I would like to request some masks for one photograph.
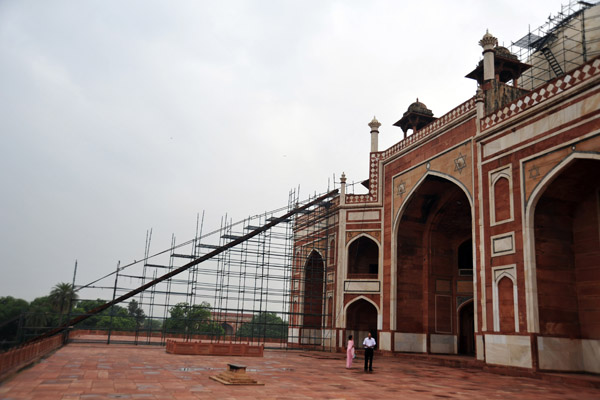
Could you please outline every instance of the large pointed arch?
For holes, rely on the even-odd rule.
[[[455,184],[463,191],[469,202],[471,209],[473,209],[473,199],[471,194],[466,186],[462,182],[451,175],[436,171],[427,171],[419,180],[413,187],[406,196],[406,200],[402,202],[402,204],[398,211],[393,217],[393,233],[397,232],[398,225],[401,218],[408,204],[428,177],[437,177],[442,178],[451,182]]]
[[[475,297],[475,246],[469,246],[473,257],[467,257],[471,267],[467,270],[461,263],[465,257],[459,258],[459,250],[466,241],[474,241],[473,200],[467,188],[453,177],[431,170],[420,179],[398,211],[393,225],[392,240],[392,273],[391,298],[395,299],[390,308],[392,323],[391,329],[398,333],[430,338],[426,341],[428,351],[439,353],[456,353],[458,301]],[[469,325],[475,329],[476,321],[472,320]],[[471,318],[475,319],[475,313],[471,313]]]
[[[468,200],[471,214],[472,238],[475,238],[475,233],[473,197],[466,186],[459,180],[452,176],[438,171],[427,171],[418,181],[408,193],[395,215],[392,216],[391,255],[390,311],[390,330],[396,330],[397,324],[396,316],[397,302],[396,292],[397,290],[397,262],[397,245],[399,224],[406,209],[411,201],[428,177],[436,177],[448,180],[460,188],[464,193]],[[477,277],[475,273],[476,257],[476,247],[472,245],[473,255],[473,273],[474,297],[477,298]],[[475,302],[475,329],[477,329],[477,302]]]
[[[538,203],[550,185],[570,166],[575,162],[579,160],[589,160],[600,161],[600,154],[592,153],[573,152],[566,157],[546,174],[535,187],[528,199],[525,199],[523,209],[523,237],[525,285],[527,320],[527,330],[531,333],[540,333],[540,326],[537,277],[535,221],[535,211]]]
[[[325,271],[325,259],[320,251],[313,249],[306,258],[303,268],[302,297],[302,326],[305,328],[310,328],[314,329],[321,328],[323,324],[324,285]]]

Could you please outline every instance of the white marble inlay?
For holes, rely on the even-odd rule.
[[[547,370],[564,371],[585,372],[600,373],[600,340],[578,339],[574,339],[551,337],[538,337],[538,346],[540,369]]]
[[[289,343],[293,343],[297,342],[299,335],[299,328],[289,328],[288,331],[288,341]]]
[[[348,212],[347,221],[349,221],[378,220],[380,219],[380,215],[379,211],[374,210],[372,211],[350,211]]]
[[[491,237],[492,243],[492,252],[494,256],[504,254],[511,252],[515,253],[514,252],[514,232],[508,233]]]
[[[384,350],[391,351],[391,333],[389,332],[380,332],[378,335],[378,347],[380,350]]]
[[[344,282],[344,288],[345,292],[365,293],[374,292],[379,292],[380,286],[379,281],[354,280],[348,280]]]
[[[457,344],[457,335],[450,335],[430,334],[430,349],[431,353],[456,354]]]
[[[600,340],[582,340],[582,350],[584,370],[586,372],[590,372],[600,374]]]
[[[483,336],[481,335],[477,335],[476,338],[476,358],[479,360],[483,360],[485,359],[484,354],[484,347]]]
[[[571,121],[582,115],[582,111],[585,102],[598,102],[599,93],[582,101],[565,108],[537,121],[488,143],[483,145],[483,156],[487,157],[544,133],[553,128],[561,125],[567,121]]]
[[[405,333],[395,332],[394,335],[394,350],[401,352],[409,352],[426,353],[426,334],[409,333]]]
[[[583,368],[583,361],[581,351],[581,340],[564,338],[550,337],[538,337],[538,353],[540,369],[547,370],[576,371],[581,371]]]
[[[490,364],[504,365],[527,368],[532,368],[531,344],[529,336],[503,335],[485,335],[485,346],[486,362]]]

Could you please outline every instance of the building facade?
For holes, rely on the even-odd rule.
[[[295,243],[296,264],[292,278],[291,324],[289,341],[342,349],[350,333],[360,340],[371,330],[381,351],[471,355],[488,364],[531,369],[600,373],[600,63],[597,46],[600,6],[589,6],[550,33],[577,39],[567,23],[582,20],[580,55],[560,61],[561,71],[552,66],[552,49],[560,44],[547,37],[530,38],[531,55],[522,62],[487,32],[479,42],[483,49],[483,61],[467,77],[477,80],[477,94],[438,119],[417,99],[395,125],[402,129],[404,138],[388,149],[378,150],[379,121],[371,121],[368,194],[347,194],[345,180],[342,176],[340,192],[327,213],[326,221],[311,227],[320,233],[319,238]],[[543,63],[548,74],[537,71]]]

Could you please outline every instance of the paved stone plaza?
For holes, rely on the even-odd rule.
[[[0,399],[84,399],[88,400],[121,398],[128,399],[197,399],[201,398],[224,399],[306,399],[311,398],[334,399],[422,399],[445,398],[496,399],[600,399],[600,389],[529,378],[504,376],[473,369],[443,367],[430,362],[403,358],[376,357],[372,374],[363,373],[360,359],[351,370],[346,370],[342,355],[321,354],[310,357],[298,352],[286,351],[265,351],[265,358],[213,357],[166,354],[164,347],[127,345],[71,344],[62,348],[48,358],[8,379],[0,385]],[[265,386],[226,386],[208,378],[224,371],[228,362],[247,365],[249,374]]]

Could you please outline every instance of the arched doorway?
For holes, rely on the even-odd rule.
[[[377,309],[372,303],[364,299],[359,299],[348,305],[346,312],[346,338],[344,338],[344,344],[348,335],[353,335],[356,349],[362,349],[362,342],[369,332],[377,339]]]
[[[472,326],[472,334],[474,338],[474,313],[465,312],[459,319],[458,306],[473,297],[472,219],[470,201],[461,187],[448,179],[434,175],[430,175],[425,178],[408,199],[397,227],[396,253],[397,257],[397,288],[396,331],[405,333],[418,334],[410,337],[419,337],[421,342],[408,347],[423,348],[427,345],[427,351],[435,353],[457,353],[456,345],[460,330],[457,321],[461,320],[467,326]]]
[[[228,336],[232,335],[235,333],[233,327],[229,324],[224,322],[224,323],[221,324],[221,326],[224,330],[225,331],[225,335]]]
[[[470,300],[460,306],[458,310],[458,353],[464,355],[475,356],[474,316],[474,311],[473,300]]]
[[[302,295],[303,301],[303,308],[302,315],[303,319],[301,335],[303,344],[315,344],[317,345],[321,343],[321,329],[323,325],[324,311],[324,260],[317,251],[313,250],[310,254],[304,267],[304,272],[303,291]]]
[[[545,189],[539,198],[534,210],[535,260],[536,271],[539,329],[541,335],[562,338],[599,340],[600,336],[600,303],[597,299],[600,294],[600,225],[599,217],[600,203],[600,161],[589,159],[578,159],[567,165]]]
[[[379,252],[379,248],[376,242],[368,237],[364,236],[361,236],[353,241],[348,248],[348,279],[354,279],[377,278],[378,274]]]
[[[473,356],[475,355],[475,336],[474,313],[474,304],[472,296],[459,296],[457,298],[457,306],[458,318],[457,325],[458,329],[457,350],[458,354]],[[473,247],[471,237],[459,245],[457,252],[457,266],[458,270],[457,287],[457,291],[466,290],[459,285],[470,285],[472,289],[472,281],[465,278],[473,276]]]

